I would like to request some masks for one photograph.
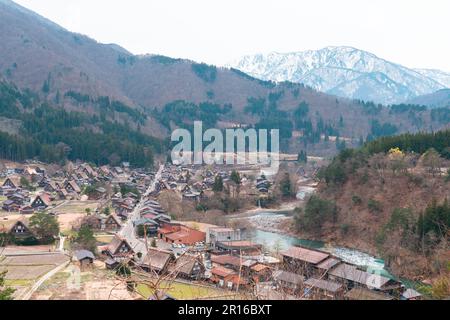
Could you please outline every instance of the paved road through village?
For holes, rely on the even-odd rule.
[[[157,184],[161,178],[162,173],[164,169],[164,165],[161,165],[146,193],[142,195],[139,203],[135,207],[129,216],[128,220],[119,233],[119,235],[126,239],[127,241],[136,253],[141,252],[144,258],[146,254],[146,246],[144,242],[137,238],[134,227],[134,223],[140,218],[140,212],[149,194],[155,190]]]

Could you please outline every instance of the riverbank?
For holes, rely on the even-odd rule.
[[[351,244],[333,241],[325,237],[319,240],[306,234],[301,234],[295,231],[293,227],[295,222],[292,214],[292,210],[285,210],[293,207],[287,205],[277,210],[267,209],[251,210],[228,218],[232,221],[239,221],[250,229],[249,233],[253,241],[261,244],[269,251],[278,251],[287,249],[292,246],[298,245],[326,251],[338,257],[347,262],[363,267],[372,272],[377,272],[389,277],[394,277],[385,267],[384,261],[377,256],[376,252],[364,250],[361,246],[354,246]]]

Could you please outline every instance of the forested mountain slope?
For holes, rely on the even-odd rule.
[[[318,193],[310,199],[304,211],[298,213],[297,226],[298,231],[361,249],[379,255],[385,259],[389,267],[398,275],[421,278],[439,274],[447,269],[450,258],[449,244],[450,236],[450,149],[450,130],[428,134],[406,135],[382,138],[367,144],[359,150],[343,150],[330,165],[319,172],[321,183]]]

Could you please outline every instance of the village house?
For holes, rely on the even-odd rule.
[[[311,297],[322,300],[327,299],[334,300],[343,299],[344,293],[344,287],[339,283],[321,279],[311,278],[304,282],[306,294],[307,297]]]
[[[124,259],[131,258],[134,256],[134,252],[127,240],[116,234],[115,236],[110,243],[110,244],[105,247],[102,247],[100,251],[105,254],[114,259],[119,261]]]
[[[32,208],[39,210],[44,210],[50,206],[51,205],[51,201],[49,195],[47,194],[41,194],[37,196],[36,197],[32,202],[31,205]]]
[[[21,213],[19,214],[26,215],[32,215],[34,212],[34,208],[30,206],[23,206],[25,207],[21,207],[19,212]]]
[[[144,259],[139,265],[142,269],[148,272],[155,272],[159,274],[162,274],[166,272],[169,265],[175,258],[172,252],[154,248],[149,248],[148,252]]]
[[[260,255],[262,250],[262,245],[250,241],[244,240],[239,241],[230,241],[216,242],[216,249],[220,252],[226,252],[237,255],[242,254],[242,255],[253,256]]]
[[[120,230],[122,226],[121,225],[118,218],[113,214],[111,214],[106,218],[104,220],[104,224],[103,222],[104,227],[103,230],[110,232],[116,232]]]
[[[204,276],[205,268],[203,264],[200,256],[196,256],[188,254],[184,254],[178,258],[174,263],[170,264],[168,271],[170,275],[175,275],[180,278],[191,280],[201,280]]]
[[[83,163],[80,167],[83,171],[84,173],[90,177],[96,177],[97,175],[96,171],[88,164],[86,162],[84,165]]]
[[[294,273],[282,270],[278,270],[273,273],[273,280],[277,290],[281,291],[286,293],[295,295],[295,294],[299,293],[302,288],[305,277],[301,275]]]
[[[283,259],[283,268],[287,271],[296,273],[301,274],[307,277],[313,276],[317,271],[317,265],[329,258],[330,254],[323,252],[315,250],[308,249],[301,247],[290,247],[288,250],[281,252]]]
[[[35,240],[35,236],[31,230],[28,225],[28,220],[25,218],[18,219],[12,219],[4,220],[0,221],[0,234],[9,234],[13,240],[24,241],[22,240],[33,239]]]
[[[206,242],[210,244],[214,249],[216,246],[216,242],[220,242],[239,241],[242,240],[241,234],[241,230],[237,229],[227,228],[209,228],[207,233]]]
[[[159,226],[159,223],[152,219],[144,216],[136,221],[134,223],[135,228],[138,228],[138,233],[139,237],[144,235],[139,234],[139,228],[143,228],[142,229],[147,236],[148,237],[158,236],[157,235],[158,230]]]
[[[106,189],[102,187],[98,187],[90,194],[89,195],[89,200],[99,200],[104,199],[107,195],[107,191]]]
[[[120,223],[118,218],[113,214],[112,214],[108,216],[104,216],[97,214],[89,216],[88,216],[84,219],[84,223],[86,223],[90,228],[94,230],[98,230],[110,232],[115,232],[119,231],[121,227],[121,223]]]
[[[105,260],[105,265],[106,269],[111,270],[115,270],[120,264],[119,262],[111,258],[109,258]]]
[[[7,199],[13,201],[19,205],[29,204],[30,200],[29,192],[26,190],[21,189],[17,189],[13,192],[8,192],[6,195]]]
[[[75,181],[71,180],[66,183],[64,187],[69,193],[74,193],[78,194],[81,193],[81,190],[77,183]]]
[[[202,196],[202,192],[190,191],[189,191],[182,194],[183,199],[190,201],[197,202],[199,202]]]
[[[204,242],[206,237],[205,233],[188,227],[180,224],[163,223],[158,231],[158,238],[164,241],[172,244],[176,244],[193,245],[199,242]]]
[[[225,288],[232,290],[239,286],[245,286],[248,284],[248,280],[242,277],[235,271],[221,266],[218,266],[211,269],[211,276],[210,281],[214,282],[218,287]]]
[[[9,176],[4,182],[2,186],[5,187],[13,189],[17,189],[22,187],[21,183],[20,182],[20,177],[16,176]]]
[[[68,199],[71,197],[68,191],[64,188],[61,189],[57,191],[57,192],[59,199],[63,200],[67,200]]]
[[[20,204],[19,204],[12,200],[7,200],[3,202],[2,206],[2,210],[8,212],[16,212],[20,210]]]
[[[241,265],[241,258],[236,256],[226,255],[211,255],[211,259],[212,265],[213,267],[220,266],[230,269],[232,269],[236,271],[240,269]]]
[[[336,266],[341,263],[341,260],[334,257],[330,257],[317,265],[316,267],[318,272],[317,273],[318,276],[320,276],[328,272]]]
[[[401,283],[378,274],[371,274],[367,272],[360,270],[355,266],[344,263],[342,263],[330,271],[328,274],[329,279],[334,281],[343,282],[348,289],[360,287],[375,290],[392,293],[401,289]]]
[[[45,183],[44,190],[47,192],[53,193],[54,192],[58,192],[60,189],[56,182],[52,181],[50,181]]]
[[[82,271],[83,271],[91,267],[95,259],[95,258],[94,254],[90,251],[86,250],[78,250],[73,253],[72,261],[76,263],[75,264],[79,266]]]

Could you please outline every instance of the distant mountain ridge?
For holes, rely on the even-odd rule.
[[[450,86],[450,74],[440,70],[418,69],[410,69],[395,63],[382,59],[371,53],[351,47],[343,46],[335,46],[316,50],[288,53],[276,53],[249,55],[228,64],[229,67],[233,67],[263,80],[282,81],[290,81],[304,84],[320,91],[348,98],[375,102],[387,105],[396,103],[400,103],[418,96],[431,93]]]
[[[112,122],[116,128],[122,125],[132,134],[145,140],[150,136],[165,140],[174,128],[191,126],[194,120],[203,120],[207,126],[223,129],[243,124],[265,129],[280,129],[283,150],[296,153],[304,149],[310,154],[325,156],[333,155],[338,148],[360,144],[365,139],[401,132],[438,129],[449,124],[438,117],[432,117],[429,110],[412,111],[413,115],[405,112],[393,112],[388,108],[352,100],[321,92],[298,83],[288,82],[278,83],[258,79],[237,69],[212,66],[184,59],[176,59],[159,55],[134,55],[115,44],[102,44],[86,36],[71,32],[10,1],[0,0],[0,78],[7,88],[13,84],[28,97],[38,96],[39,100],[53,108],[87,115],[80,125],[83,129],[99,131],[111,131],[109,126]],[[342,64],[339,70],[357,77],[366,77],[368,82],[386,83],[392,81],[380,73],[366,74],[352,70]],[[18,112],[4,114],[6,118],[22,120],[21,108]],[[343,86],[334,88],[337,93],[349,89]],[[395,88],[399,92],[408,90],[399,85]],[[71,142],[68,135],[63,141]],[[339,137],[336,142],[329,137]],[[115,158],[113,154],[105,156]]]
[[[438,91],[430,94],[429,94],[416,97],[408,101],[406,102],[410,104],[424,105],[431,108],[450,108],[450,89],[442,89]]]

